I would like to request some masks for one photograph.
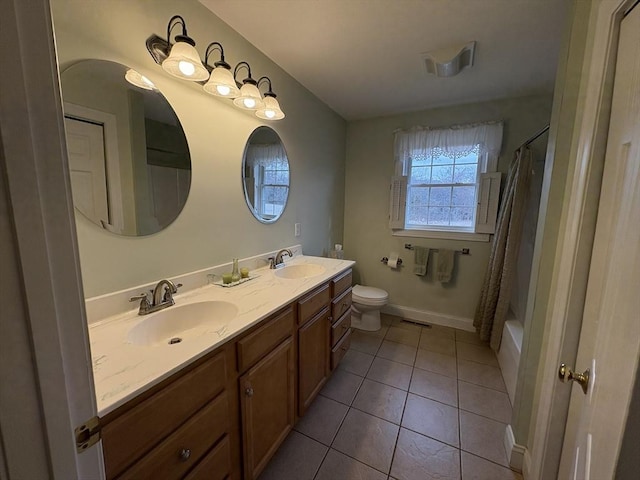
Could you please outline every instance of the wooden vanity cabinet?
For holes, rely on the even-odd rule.
[[[101,419],[103,448],[107,478],[120,480],[152,478],[196,480],[256,480],[292,429],[297,418],[305,413],[347,350],[350,342],[351,270],[347,270],[231,341],[112,412]]]
[[[329,377],[329,352],[331,317],[330,303],[331,299],[329,284],[325,284],[298,301],[298,415],[302,417]]]
[[[294,426],[295,418],[295,376],[296,366],[295,343],[293,338],[295,315],[294,309],[290,306],[283,311],[275,315],[260,327],[237,342],[238,360],[241,375],[238,380],[242,431],[244,478],[248,480],[256,479]]]
[[[237,394],[232,382],[236,379],[232,376],[233,350],[228,347],[222,347],[102,418],[102,440],[107,479],[133,479],[150,478],[179,479],[198,469],[201,460],[207,460],[212,451],[220,452],[217,456],[217,474],[234,479],[239,479],[239,439],[237,415]]]
[[[351,324],[351,310],[352,300],[351,296],[352,290],[352,270],[349,269],[331,280],[331,289],[332,301],[331,306],[332,316],[332,320],[330,342],[330,367],[332,372],[336,368],[346,353],[350,346]]]

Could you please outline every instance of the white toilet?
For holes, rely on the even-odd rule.
[[[352,290],[352,305],[351,326],[354,328],[367,331],[376,331],[381,328],[380,311],[388,302],[388,293],[382,289],[358,285],[355,285]]]

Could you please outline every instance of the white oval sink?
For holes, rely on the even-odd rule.
[[[325,267],[317,264],[298,264],[294,265],[289,265],[275,271],[275,275],[281,278],[290,279],[299,279],[312,277],[321,274],[325,272]]]
[[[199,336],[212,332],[219,332],[237,315],[238,309],[234,304],[223,301],[205,301],[183,305],[175,305],[148,316],[129,331],[127,338],[128,343],[141,346],[168,345]]]

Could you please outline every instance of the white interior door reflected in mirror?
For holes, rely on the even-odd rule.
[[[243,158],[243,186],[247,205],[256,219],[263,223],[272,223],[278,220],[284,211],[287,203],[290,181],[289,163],[285,148],[278,134],[272,128],[262,126],[253,131],[247,142]]]
[[[177,218],[186,202],[191,182],[191,164],[189,148],[182,126],[171,106],[150,80],[124,65],[104,60],[84,60],[71,65],[62,72],[61,79],[74,203],[77,210],[99,227],[113,233],[130,236],[142,236],[154,234],[164,229]]]
[[[74,204],[78,210],[95,223],[104,222],[108,223],[109,215],[105,161],[103,127],[89,122],[65,117],[65,125],[67,140],[68,157]]]

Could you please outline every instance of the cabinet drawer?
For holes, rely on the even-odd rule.
[[[224,480],[227,476],[231,474],[231,450],[229,436],[225,435],[221,441],[202,459],[183,480]]]
[[[331,344],[333,348],[336,344],[342,337],[350,328],[351,324],[351,312],[347,310],[343,315],[338,321],[334,322],[331,328]]]
[[[350,288],[342,294],[337,298],[332,301],[332,317],[334,321],[342,317],[342,315],[346,312],[350,311],[352,300],[351,288]]]
[[[102,430],[102,438],[107,478],[114,478],[179,426],[189,417],[224,389],[227,377],[224,351],[179,378],[155,394],[105,425]]]
[[[121,476],[118,480],[132,480],[145,478],[179,479],[198,462],[198,461],[225,432],[229,427],[228,423],[229,415],[227,394],[225,392],[208,404],[187,421],[177,430]]]
[[[346,353],[350,346],[351,334],[351,330],[349,330],[332,350],[331,355],[331,370],[335,369]]]
[[[294,318],[293,307],[288,307],[287,309],[278,314],[264,325],[237,342],[237,350],[239,371],[242,372],[249,368],[286,338],[293,334]]]
[[[331,298],[329,284],[325,284],[302,299],[298,303],[298,324],[301,325],[310,319],[325,306],[329,304]]]
[[[338,295],[348,288],[352,286],[352,270],[350,269],[331,280],[331,291],[332,297]]]

